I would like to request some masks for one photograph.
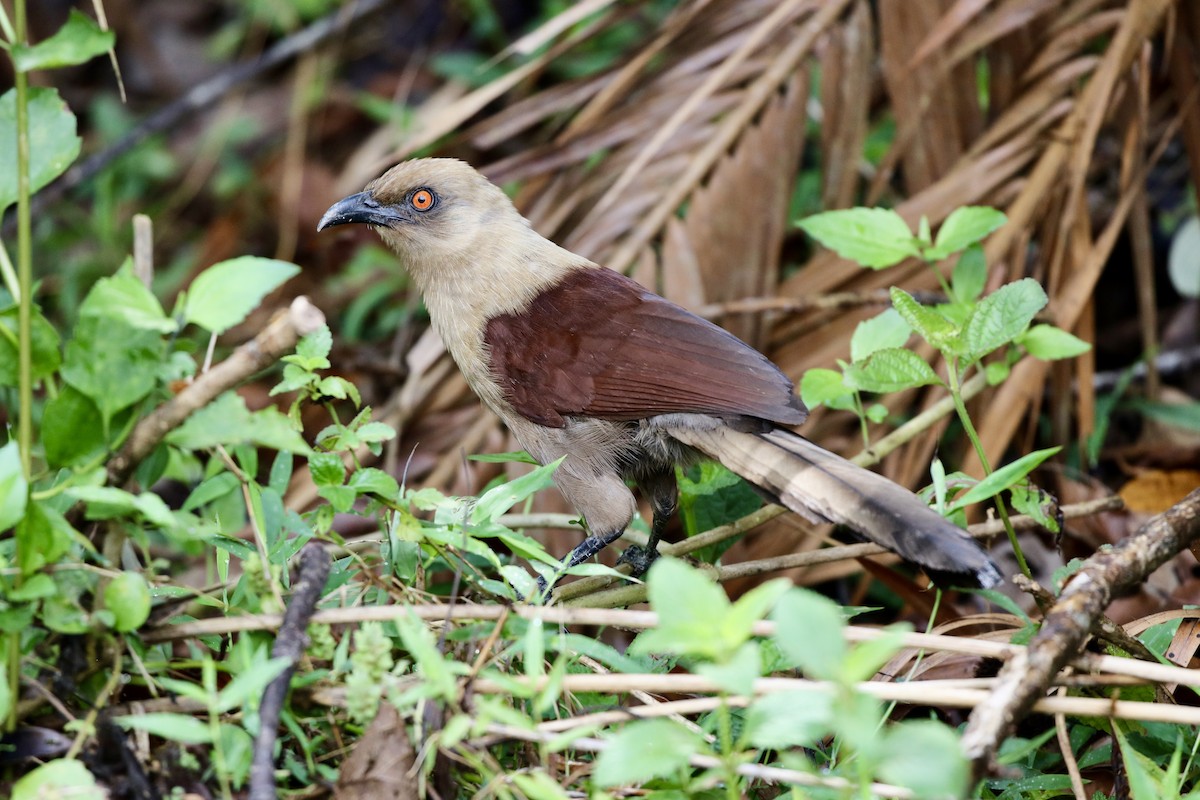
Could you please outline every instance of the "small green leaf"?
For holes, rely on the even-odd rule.
[[[468,460],[484,463],[522,463],[534,465],[539,464],[526,451],[513,451],[509,452],[490,454],[475,454],[468,456]]]
[[[969,303],[975,301],[981,294],[986,284],[987,274],[986,260],[982,247],[975,244],[963,251],[958,260],[952,274],[951,285],[955,300],[960,303]]]
[[[392,501],[397,499],[400,491],[398,483],[391,475],[377,468],[363,468],[355,472],[347,484],[359,494],[374,494],[384,499]]]
[[[935,309],[921,304],[907,292],[896,287],[892,287],[890,293],[894,309],[905,322],[919,335],[939,350],[943,350],[959,332],[957,326]]]
[[[959,207],[949,215],[939,228],[934,247],[926,253],[926,257],[932,260],[938,260],[980,242],[990,234],[1004,225],[1008,221],[1004,213],[989,207],[968,207]]]
[[[608,741],[608,746],[596,758],[593,779],[601,787],[641,783],[656,777],[668,776],[687,766],[691,755],[703,749],[698,736],[672,720],[654,719],[630,723]]]
[[[13,527],[25,516],[28,499],[28,484],[21,463],[17,442],[11,438],[0,450],[0,531],[5,531]]]
[[[36,192],[63,173],[78,156],[82,142],[76,131],[76,119],[54,88],[30,87],[28,98],[28,127],[30,147],[29,179],[31,192]],[[14,87],[0,96],[0,153],[9,154],[4,157],[9,165],[15,164],[16,142],[16,91]],[[0,214],[17,201],[18,192],[16,168],[0,169]]]
[[[131,327],[163,333],[173,333],[177,328],[176,322],[165,314],[158,300],[143,283],[132,274],[130,263],[128,260],[115,275],[99,279],[92,287],[79,309],[79,315],[119,319]]]
[[[894,392],[919,386],[942,383],[930,365],[914,352],[906,349],[889,349],[876,352],[863,363],[846,365],[844,379],[847,385],[859,390],[880,393]]]
[[[1032,452],[998,469],[954,500],[950,507],[951,512],[964,508],[968,505],[992,498],[1022,480],[1043,462],[1061,451],[1061,446],[1054,447]]]
[[[1034,326],[1017,337],[1016,342],[1032,356],[1044,360],[1054,360],[1072,358],[1091,350],[1091,345],[1070,333],[1052,325],[1041,324]]]
[[[65,758],[53,760],[39,766],[23,776],[12,785],[11,800],[104,800],[109,797],[108,791],[98,785],[92,773],[79,761]]]
[[[1025,278],[1003,286],[981,300],[964,327],[962,337],[966,354],[972,358],[979,358],[1012,341],[1026,329],[1035,316],[1049,302],[1044,289],[1033,279]]]
[[[723,589],[698,570],[676,559],[661,557],[655,561],[646,577],[650,604],[659,617],[659,626],[641,633],[630,646],[630,652],[635,655],[656,652],[718,659],[729,656],[733,650],[723,638],[719,626],[731,607]]]
[[[225,713],[247,705],[257,708],[257,703],[268,684],[293,664],[292,658],[284,657],[276,657],[262,661],[239,673],[219,692],[216,706],[219,713]]]
[[[913,331],[912,327],[895,308],[889,308],[873,318],[862,321],[857,325],[850,342],[851,360],[855,362],[862,361],[879,350],[904,347]]]
[[[310,454],[311,449],[296,430],[288,418],[272,406],[253,412],[249,411],[243,398],[233,390],[223,394],[207,406],[194,413],[178,428],[166,436],[167,443],[189,450],[204,449],[222,445],[252,444],[297,454]]]
[[[93,401],[100,411],[105,424],[117,413],[147,396],[156,387],[163,350],[163,342],[158,332],[131,327],[122,320],[92,316],[81,318],[76,326],[72,340],[66,346],[62,374],[65,381]]]
[[[564,458],[560,458],[524,475],[488,490],[476,501],[471,511],[471,520],[473,524],[494,520],[517,504],[535,493],[553,485],[552,475]]]
[[[117,717],[113,720],[125,729],[143,730],[153,735],[184,744],[207,744],[212,742],[211,731],[208,724],[188,715],[163,712],[152,712],[143,714]]]
[[[100,28],[96,22],[76,9],[71,9],[67,22],[56,33],[33,46],[14,45],[11,50],[14,67],[19,72],[28,72],[33,70],[57,68],[82,64],[111,49],[115,41],[115,33]]]
[[[138,573],[125,571],[109,582],[104,591],[105,608],[114,615],[114,623],[112,627],[118,632],[127,633],[138,629],[148,619],[151,607],[151,598],[149,589],[144,578]]]
[[[72,466],[88,460],[103,451],[105,444],[102,417],[96,404],[80,391],[69,385],[64,385],[56,396],[46,404],[41,430],[46,459],[49,465],[55,467]]]
[[[905,721],[887,730],[882,747],[882,760],[878,768],[879,777],[886,782],[908,788],[918,797],[968,797],[969,765],[962,752],[957,734],[945,724],[931,720]]]
[[[754,682],[760,676],[761,666],[760,648],[755,641],[746,641],[737,649],[729,659],[720,663],[712,662],[702,662],[695,665],[693,671],[717,684],[723,691],[739,695],[753,695]]]
[[[891,209],[860,208],[823,212],[799,221],[798,226],[824,246],[863,266],[876,269],[892,266],[908,257],[918,255],[914,237],[908,225],[901,216]]]
[[[844,385],[842,373],[834,370],[823,368],[812,368],[805,372],[800,383],[800,392],[803,403],[810,409],[825,405],[831,408],[846,410],[853,408],[853,392]]]
[[[847,647],[843,635],[845,623],[841,608],[826,598],[808,590],[795,589],[782,596],[776,604],[771,617],[777,625],[773,639],[790,662],[814,678],[835,680],[839,678]]]
[[[802,689],[768,694],[755,699],[747,710],[745,727],[750,744],[763,749],[779,749],[808,746],[827,735],[834,719],[833,693],[816,689]]]
[[[300,268],[294,264],[278,260],[253,256],[242,256],[212,265],[194,279],[188,291],[184,314],[185,319],[218,334],[243,321],[265,296],[299,272]]]
[[[33,503],[28,508],[28,512],[16,527],[16,537],[20,544],[18,565],[21,569],[23,575],[27,576],[57,561],[68,550],[78,534],[62,514],[47,503]]]
[[[34,308],[30,329],[32,380],[38,381],[54,373],[61,365],[60,339],[57,331],[41,313],[40,309]],[[18,308],[14,306],[0,312],[0,357],[0,386],[18,386]]]

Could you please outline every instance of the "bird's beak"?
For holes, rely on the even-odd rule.
[[[381,204],[368,192],[362,192],[347,197],[335,203],[327,210],[318,223],[317,230],[321,231],[331,226],[353,223],[361,223],[385,227],[392,227],[397,223],[408,221],[394,208]]]

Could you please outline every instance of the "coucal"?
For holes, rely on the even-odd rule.
[[[677,500],[675,467],[710,457],[744,478],[764,494],[810,520],[842,524],[926,570],[938,583],[987,587],[998,583],[1001,575],[980,545],[901,486],[821,448],[783,427],[802,423],[808,413],[787,377],[762,354],[719,327],[650,292],[635,281],[566,250],[537,234],[501,190],[465,163],[454,159],[416,159],[399,164],[358,192],[332,205],[319,222],[318,230],[351,222],[371,225],[400,258],[423,295],[433,326],[473,390],[502,420],[533,458],[542,464],[567,456],[553,477],[557,487],[582,516],[590,535],[567,556],[568,567],[590,558],[622,534],[637,509],[630,480],[649,498],[653,511],[649,548],[629,548],[622,557],[640,571],[648,567]]]

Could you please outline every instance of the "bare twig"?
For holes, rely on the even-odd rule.
[[[1072,659],[1111,600],[1138,585],[1154,570],[1200,538],[1200,490],[1196,490],[1175,506],[1147,523],[1133,536],[1109,550],[1096,553],[1070,581],[1027,648],[1016,653],[1001,670],[996,690],[972,712],[962,742],[964,750],[979,774],[989,768],[999,746],[1020,720],[1044,694],[1054,675]]]

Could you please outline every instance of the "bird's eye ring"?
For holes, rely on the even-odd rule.
[[[426,211],[430,209],[435,205],[436,200],[436,196],[429,188],[420,188],[413,192],[410,199],[410,203],[415,210],[420,211]]]

